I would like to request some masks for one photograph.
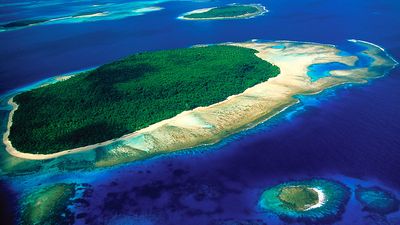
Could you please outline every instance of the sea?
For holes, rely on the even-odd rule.
[[[75,214],[74,224],[158,224],[162,225],[243,224],[301,224],[301,222],[283,220],[259,207],[259,198],[265,189],[283,182],[319,178],[339,181],[353,190],[359,185],[366,187],[380,187],[400,199],[400,69],[397,67],[383,77],[364,84],[342,85],[312,96],[297,96],[301,101],[270,120],[255,127],[229,137],[216,144],[107,168],[69,171],[40,170],[16,174],[3,172],[0,178],[1,223],[9,224],[18,223],[25,195],[36,188],[57,183],[89,184],[92,194],[84,199],[86,203],[73,205],[69,207]],[[0,0],[0,25],[19,20],[37,18],[56,18],[53,22],[15,29],[0,31],[0,95],[4,97],[52,77],[92,68],[138,52],[190,47],[194,45],[227,42],[242,42],[254,39],[303,41],[337,45],[346,50],[349,39],[363,40],[379,45],[396,60],[400,58],[400,0],[305,0],[213,1],[136,1],[42,0],[38,1],[20,0]],[[225,5],[232,3],[260,3],[270,11],[264,15],[250,19],[236,20],[188,21],[176,19],[183,13],[196,9]],[[400,224],[400,212],[396,212],[385,215],[371,213],[363,209],[352,194],[343,214],[327,224]],[[92,11],[100,5],[102,11],[116,14],[103,19],[71,19],[68,15]],[[9,109],[4,103],[0,108],[0,117],[4,131]],[[2,162],[8,160],[3,145],[0,145]]]

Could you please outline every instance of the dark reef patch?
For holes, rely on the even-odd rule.
[[[59,183],[51,186],[47,186],[34,191],[29,194],[24,200],[22,207],[22,215],[21,224],[53,224],[68,225],[74,223],[74,214],[69,208],[70,205],[72,205],[72,199],[76,193],[75,186],[77,185],[73,184]]]
[[[22,20],[10,22],[2,25],[0,27],[7,28],[16,28],[28,26],[35,25],[46,22],[50,19],[32,19],[30,20]]]
[[[399,201],[394,194],[388,191],[382,189],[378,187],[370,187],[366,188],[361,186],[358,186],[355,192],[356,199],[362,204],[364,210],[373,213],[383,214],[381,215],[387,214],[398,211],[400,202]]]

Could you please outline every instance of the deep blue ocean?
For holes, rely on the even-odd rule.
[[[15,192],[17,197],[31,185],[56,182],[83,182],[92,185],[93,193],[88,206],[75,209],[79,213],[86,213],[85,217],[75,220],[79,224],[286,224],[275,216],[264,212],[257,205],[261,193],[266,187],[292,180],[314,178],[324,178],[342,181],[352,188],[357,184],[382,187],[400,197],[400,69],[396,68],[386,76],[361,85],[348,85],[329,90],[314,96],[300,97],[301,102],[266,123],[228,138],[213,146],[205,147],[106,169],[70,173],[46,174],[2,178],[1,198]],[[0,33],[0,95],[53,76],[94,67],[137,52],[186,47],[198,44],[247,41],[253,39],[307,41],[345,46],[348,39],[360,39],[380,45],[396,59],[400,59],[400,0],[270,0],[257,2],[245,1],[234,1],[242,3],[262,3],[270,11],[266,15],[246,20],[206,21],[184,21],[175,19],[182,13],[196,9],[233,3],[229,1],[175,1],[156,4],[164,10],[116,20],[77,23],[42,25]],[[346,211],[335,223],[340,224],[400,224],[399,212],[383,216],[372,215],[361,210],[352,196]],[[15,5],[0,8],[8,12],[4,22],[18,17],[18,13],[11,13]]]

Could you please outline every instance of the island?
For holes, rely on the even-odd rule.
[[[251,18],[262,15],[267,11],[265,7],[259,4],[231,4],[225,6],[209,8],[200,9],[188,12],[177,18],[179,19],[188,20],[214,20],[235,19],[242,19]]]
[[[23,152],[32,153],[47,154],[94,144],[123,136],[179,114],[185,111],[214,104],[222,101],[232,95],[238,94],[253,86],[279,74],[279,68],[255,56],[256,50],[234,46],[207,46],[191,48],[142,53],[136,54],[115,62],[107,64],[91,71],[78,74],[67,80],[32,90],[21,94],[14,97],[15,103],[19,105],[14,115],[9,137],[14,147]]]
[[[260,199],[259,206],[265,211],[274,213],[284,220],[308,222],[316,223],[317,222],[331,222],[336,220],[340,214],[344,212],[344,208],[348,201],[350,196],[350,189],[338,182],[324,179],[312,179],[310,180],[296,181],[286,182],[270,188],[264,191]]]
[[[7,152],[16,157],[35,160],[50,159],[66,155],[82,154],[75,157],[89,157],[94,167],[102,167],[140,160],[163,154],[185,150],[199,146],[215,143],[230,135],[248,129],[273,117],[299,101],[295,96],[315,94],[331,87],[348,83],[364,83],[372,79],[380,77],[395,67],[398,63],[380,47],[364,41],[350,40],[357,47],[354,52],[344,52],[333,45],[302,42],[280,41],[253,41],[239,43],[227,43],[199,46],[192,48],[135,54],[129,57],[71,77],[46,86],[41,86],[13,97],[8,101],[12,107],[3,139]],[[342,67],[315,67],[325,75],[314,79],[309,75],[310,67],[317,64],[328,64],[333,62],[340,63]]]
[[[399,210],[400,201],[396,197],[393,193],[382,189],[378,187],[367,187],[357,186],[355,193],[356,199],[360,202],[363,207],[363,210],[373,213],[381,214],[383,215],[395,212]]]

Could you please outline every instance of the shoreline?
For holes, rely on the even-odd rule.
[[[222,104],[226,101],[228,101],[230,97],[234,97],[243,94],[239,93],[239,94],[230,96],[225,100],[206,107],[199,107],[192,110],[182,112],[174,117],[159,122],[137,131],[121,136],[121,137],[90,145],[80,147],[72,149],[64,150],[59,152],[47,154],[39,154],[20,152],[14,147],[9,139],[10,129],[12,125],[12,120],[14,113],[18,108],[19,105],[13,101],[13,97],[9,99],[8,104],[12,106],[12,109],[9,114],[7,122],[7,129],[3,136],[3,143],[7,152],[11,155],[20,158],[32,160],[44,160],[56,158],[66,155],[78,153],[92,150],[99,147],[103,147],[113,143],[117,141],[137,137],[141,135],[140,133],[160,127],[167,124],[173,119],[178,116],[184,116],[191,113],[193,110],[215,106]],[[236,130],[236,132],[231,132],[234,133],[249,130],[279,114],[295,104],[299,103],[299,100],[297,100],[292,103],[277,111],[272,114],[251,123],[245,125]],[[188,149],[215,144],[232,134],[228,134],[219,137],[214,141],[186,148],[184,149]],[[182,150],[183,149],[177,149],[170,152]],[[148,150],[143,149],[144,152],[148,152]]]
[[[323,190],[313,187],[310,187],[312,188],[308,188],[310,189],[316,192],[317,192],[318,196],[318,203],[315,204],[310,206],[306,209],[303,211],[306,211],[317,208],[321,207],[325,202],[326,198],[326,196],[323,192]]]
[[[180,15],[177,19],[181,20],[196,21],[215,20],[219,20],[240,19],[248,19],[264,15],[264,14],[269,12],[269,10],[264,6],[260,4],[238,4],[232,3],[234,4],[228,4],[228,6],[236,6],[234,5],[241,6],[250,6],[254,7],[259,11],[252,13],[248,13],[236,16],[224,17],[217,17],[197,18],[189,18],[184,16],[195,14],[208,12],[213,9],[219,8],[220,7],[215,7],[205,8],[199,9],[184,13],[184,14]]]
[[[308,66],[312,64],[328,62],[333,60],[352,65],[356,62],[354,56],[340,56],[336,55],[339,50],[335,47],[324,45],[299,42],[300,47],[292,46],[294,42],[274,41],[276,42],[256,43],[252,42],[240,43],[226,43],[224,44],[251,48],[257,50],[256,56],[280,67],[281,73],[277,76],[247,89],[243,92],[229,97],[225,100],[209,106],[196,108],[192,110],[185,111],[169,119],[164,120],[145,128],[123,136],[103,142],[49,154],[37,154],[20,152],[12,146],[12,142],[8,139],[14,113],[18,109],[18,105],[10,98],[9,103],[13,108],[9,115],[6,131],[3,136],[3,141],[9,154],[16,157],[34,160],[40,160],[49,159],[80,152],[92,150],[99,147],[103,147],[118,141],[123,141],[122,149],[116,151],[125,151],[146,153],[150,157],[156,154],[160,154],[207,145],[214,144],[226,137],[238,132],[249,129],[268,120],[300,101],[294,95],[307,95],[316,94],[332,87],[346,83],[360,83],[379,76],[360,69],[343,70],[341,75],[330,76],[312,83],[307,75]],[[270,47],[282,44],[294,49],[284,54],[287,50],[274,49]],[[307,55],[299,57],[293,59],[292,54],[305,51],[310,54],[311,60]],[[358,74],[360,70],[366,74]],[[379,62],[391,63],[386,61]],[[127,158],[133,156],[127,155]]]

